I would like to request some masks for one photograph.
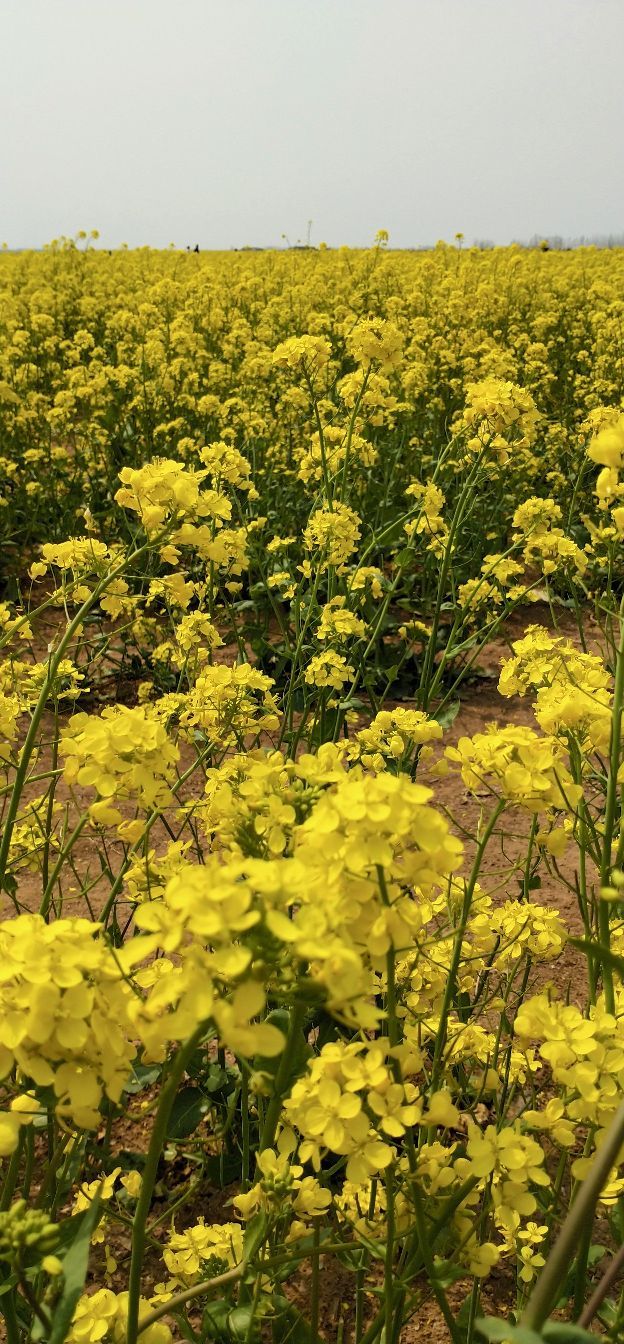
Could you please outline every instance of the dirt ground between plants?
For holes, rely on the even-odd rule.
[[[460,737],[482,731],[487,723],[535,725],[530,699],[502,699],[496,688],[501,659],[508,655],[511,640],[521,637],[529,623],[553,627],[549,608],[538,606],[518,614],[505,627],[504,637],[492,642],[481,656],[474,675],[460,689],[461,708],[455,720],[444,736],[443,747],[456,744]],[[480,879],[495,901],[517,896],[530,818],[516,812],[512,831],[488,847]],[[335,1261],[327,1258],[322,1261],[320,1330],[327,1344],[343,1339],[349,1343],[353,1312],[349,1297],[354,1279]],[[469,860],[483,804],[467,793],[458,774],[454,772],[432,782],[435,805],[444,809],[466,844],[466,855]],[[62,914],[98,917],[111,883],[104,873],[92,884],[88,909],[77,888],[87,874],[94,879],[92,845],[86,833],[75,848],[76,890],[67,894]],[[127,1148],[139,1153],[148,1146],[150,1123],[142,1095],[132,1100],[124,1118],[115,1124],[112,1154]],[[438,1344],[448,1340],[448,1330],[434,1301],[426,1300],[403,1331],[400,1344],[419,1344],[423,1339]],[[574,893],[556,875],[542,874],[542,885],[534,899],[558,907],[570,932],[583,932]],[[232,1190],[201,1189],[179,1218],[180,1227],[204,1215],[207,1221],[229,1220]],[[565,996],[580,981],[578,953],[568,947],[558,961],[542,969],[535,982],[552,981]],[[505,1267],[493,1273],[483,1287],[482,1312],[502,1313],[510,1299],[511,1282]],[[41,903],[41,879],[38,873],[24,872],[20,877],[17,895],[21,909],[36,911]],[[111,1245],[120,1266],[112,1281],[118,1291],[124,1287],[124,1269],[129,1253],[129,1235],[121,1229],[113,1235]],[[289,1290],[305,1311],[309,1295],[308,1268],[298,1275]],[[156,1282],[164,1277],[164,1267],[155,1250],[146,1263],[146,1281]],[[576,624],[566,611],[558,622],[558,632],[578,642]],[[574,885],[574,853],[560,862],[562,878]],[[96,1247],[91,1270],[92,1282],[102,1282],[103,1260]],[[458,1309],[469,1286],[459,1283],[449,1292],[452,1305]],[[598,651],[599,633],[588,617],[588,645]],[[93,800],[87,790],[73,789],[73,800],[80,806]],[[157,851],[168,841],[163,828],[156,826],[152,834]],[[121,856],[121,843],[113,839],[110,843],[112,867]],[[236,649],[219,649],[219,661],[234,660]],[[56,795],[63,805],[70,796],[62,780]],[[1,917],[9,917],[16,912],[3,897]],[[52,732],[51,715],[43,725]],[[517,864],[516,875],[509,876],[512,864]],[[376,1310],[376,1299],[371,1296],[371,1311]],[[161,1230],[163,1235],[168,1223],[163,1220]]]

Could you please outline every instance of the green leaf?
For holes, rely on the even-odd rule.
[[[236,1152],[223,1152],[209,1156],[204,1162],[204,1173],[207,1182],[215,1186],[215,1188],[222,1189],[240,1177],[241,1163],[240,1154]]]
[[[182,1089],[177,1095],[174,1101],[168,1123],[167,1138],[175,1140],[181,1140],[189,1137],[198,1127],[205,1113],[206,1103],[203,1094],[198,1088],[190,1086]]]
[[[227,1319],[232,1309],[232,1303],[224,1300],[219,1300],[210,1303],[205,1307],[202,1316],[201,1334],[200,1338],[201,1344],[214,1344],[214,1341],[228,1340]]]
[[[150,1065],[136,1064],[133,1069],[133,1075],[123,1088],[124,1092],[131,1095],[138,1093],[157,1081],[162,1071],[162,1065]]]
[[[296,1040],[291,1043],[289,1054],[289,1069],[285,1084],[285,1091],[290,1091],[295,1082],[305,1070],[306,1063],[312,1052],[303,1029]],[[281,1063],[282,1055],[268,1057],[256,1056],[253,1062],[253,1072],[261,1072],[269,1077],[275,1077]],[[290,1013],[288,1009],[282,1008],[275,1008],[267,1015],[266,1022],[278,1028],[286,1040],[290,1024]]]
[[[597,1311],[596,1316],[597,1320],[610,1331],[618,1318],[618,1303],[611,1298],[607,1298],[600,1306]]]
[[[445,1288],[448,1287],[466,1277],[465,1273],[465,1269],[449,1260],[441,1259],[436,1259],[433,1266],[436,1283]]]
[[[264,1211],[260,1211],[253,1217],[247,1225],[244,1233],[243,1246],[244,1256],[245,1260],[250,1261],[253,1259],[266,1237],[268,1224],[268,1220]]]
[[[276,1310],[276,1315],[271,1320],[275,1344],[295,1344],[318,1344],[318,1336],[316,1342],[309,1325],[293,1303],[281,1295],[273,1294],[271,1298],[271,1304]]]
[[[227,1317],[227,1327],[229,1336],[232,1340],[245,1342],[254,1336],[249,1334],[254,1325],[254,1309],[252,1305],[240,1305],[231,1310]]]
[[[451,726],[455,720],[460,710],[461,705],[459,700],[453,700],[450,704],[434,713],[432,717],[441,726],[443,730]]]
[[[470,1323],[472,1319],[473,1299],[473,1295],[470,1291],[464,1298],[459,1309],[455,1315],[456,1323],[462,1333],[467,1334]]]
[[[607,1248],[599,1244],[595,1243],[590,1246],[588,1257],[588,1265],[593,1266],[600,1262],[604,1258],[607,1253]]]
[[[210,1074],[213,1069],[221,1069],[221,1066],[215,1061],[211,1061],[207,1056],[205,1043],[202,1046],[193,1052],[189,1060],[185,1071],[187,1075],[195,1081],[199,1080],[200,1085],[205,1091],[205,1083],[206,1077]],[[208,1039],[212,1039],[210,1034]]]
[[[90,1239],[99,1219],[101,1202],[97,1194],[84,1214],[71,1221],[76,1223],[75,1233],[63,1256],[63,1290],[52,1317],[50,1335],[44,1344],[63,1344],[69,1332],[76,1306],[84,1288],[87,1273],[90,1247]]]
[[[543,1326],[542,1335],[547,1344],[596,1344],[596,1336],[576,1324],[565,1322],[549,1322]]]
[[[487,1317],[478,1319],[474,1324],[478,1335],[494,1344],[543,1344],[542,1335],[526,1327],[515,1325],[497,1318]]]
[[[230,1073],[219,1065],[215,1064],[209,1068],[204,1078],[202,1078],[202,1084],[204,1091],[211,1096],[228,1091],[231,1092],[234,1086],[234,1080],[231,1070]]]

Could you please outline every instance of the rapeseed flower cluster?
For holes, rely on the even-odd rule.
[[[0,1255],[11,1272],[0,1303],[10,1341],[66,1337],[73,1344],[167,1344],[178,1339],[317,1338],[321,1257],[334,1256],[354,1305],[354,1338],[396,1337],[430,1291],[448,1324],[456,1309],[446,1287],[471,1280],[461,1318],[472,1344],[482,1281],[504,1265],[520,1313],[549,1256],[558,1224],[606,1152],[611,1156],[597,1196],[609,1243],[621,1237],[622,1148],[608,1146],[623,1087],[624,843],[622,824],[624,652],[621,627],[624,433],[620,336],[624,270],[620,252],[438,248],[421,255],[387,252],[383,230],[371,250],[193,257],[177,252],[100,252],[62,239],[42,253],[0,257],[0,529],[12,567],[0,607],[0,1179]],[[452,727],[463,688],[480,670],[490,639],[505,639],[494,723]],[[577,1316],[594,1270],[579,1252],[573,1277]],[[152,1254],[162,1255],[164,1281],[153,1282]]]

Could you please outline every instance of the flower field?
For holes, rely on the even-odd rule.
[[[6,1344],[169,1344],[173,1341],[317,1344],[409,1344],[417,1339],[562,1344],[624,1339],[624,521],[624,254],[618,250],[469,249],[441,244],[426,253],[389,252],[383,231],[369,250],[206,253],[99,249],[90,239],[60,240],[38,253],[0,253],[0,808],[0,1306]]]

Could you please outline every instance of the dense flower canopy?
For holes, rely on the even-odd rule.
[[[403,1325],[433,1297],[454,1343],[472,1344],[483,1282],[505,1282],[507,1312],[523,1312],[561,1222],[605,1162],[595,1193],[609,1246],[621,1240],[622,1157],[619,1106],[624,1080],[624,899],[623,374],[624,256],[619,252],[438,248],[424,254],[388,253],[382,233],[372,249],[223,255],[85,250],[63,239],[42,252],[0,256],[0,536],[5,564],[0,605],[0,1258],[8,1283],[0,1298],[10,1344],[53,1338],[57,1344],[169,1344],[173,1340],[319,1339],[319,1274],[324,1255],[346,1276],[344,1325],[358,1342],[399,1339]],[[494,661],[499,681],[493,722],[453,720]],[[584,1240],[563,1295],[579,1317],[597,1263]]]

